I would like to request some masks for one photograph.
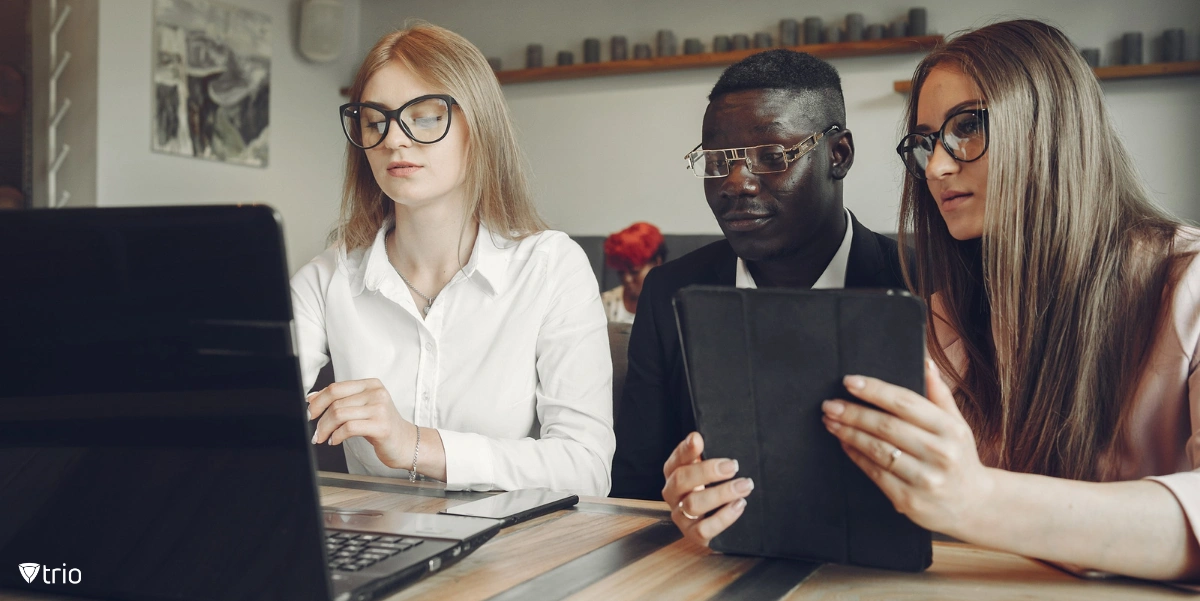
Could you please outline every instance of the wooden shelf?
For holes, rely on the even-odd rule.
[[[726,66],[767,49],[749,49],[715,53],[705,53],[646,59],[633,59],[595,63],[579,63],[568,66],[553,66],[531,69],[503,70],[496,73],[500,84],[513,84],[604,76],[655,72],[682,69]],[[808,53],[823,59],[911,53],[928,51],[943,40],[942,35],[931,35],[878,40],[794,46],[789,49]],[[340,88],[341,95],[349,96],[349,87]]]
[[[1120,65],[1095,68],[1094,72],[1098,80],[1109,80],[1156,77],[1200,75],[1200,61],[1159,63],[1139,65]],[[911,80],[898,80],[893,83],[894,92],[906,94],[911,92]]]
[[[579,63],[568,66],[552,66],[539,68],[501,71],[496,74],[501,84],[511,84],[627,74],[646,73],[680,69],[725,66],[767,49],[750,49],[716,53],[706,53],[646,59],[634,59],[593,63]],[[823,59],[920,52],[929,50],[944,39],[939,35],[854,42],[849,42],[795,46],[788,49],[810,53]]]

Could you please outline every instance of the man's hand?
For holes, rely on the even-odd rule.
[[[664,465],[666,484],[662,492],[663,498],[670,506],[672,519],[687,539],[707,547],[710,540],[728,527],[741,516],[746,504],[745,498],[753,489],[753,481],[748,478],[731,479],[738,471],[737,461],[729,459],[700,460],[703,450],[703,439],[699,433],[693,432],[674,450]],[[711,484],[726,481],[721,484]]]

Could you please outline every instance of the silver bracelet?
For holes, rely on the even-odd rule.
[[[414,448],[414,452],[412,464],[410,471],[410,482],[416,482],[417,478],[417,465],[419,453],[420,437],[420,427],[416,425],[416,443]]]

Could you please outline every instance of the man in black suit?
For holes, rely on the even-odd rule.
[[[712,90],[703,122],[701,145],[687,157],[695,174],[704,178],[705,197],[726,238],[653,269],[646,278],[629,344],[628,369],[616,429],[617,447],[613,463],[611,496],[660,500],[665,481],[662,467],[673,449],[695,426],[672,303],[674,293],[687,285],[816,288],[904,288],[895,241],[866,229],[842,205],[842,182],[853,163],[854,149],[851,133],[846,129],[844,103],[838,74],[830,65],[809,55],[786,50],[773,50],[757,54],[728,67]]]

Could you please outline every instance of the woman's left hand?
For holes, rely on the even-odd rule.
[[[823,404],[824,422],[828,430],[839,439],[846,453],[888,497],[898,511],[927,529],[953,535],[957,527],[964,526],[994,488],[991,471],[980,463],[972,431],[959,411],[952,395],[932,361],[926,359],[927,399],[907,389],[872,378],[851,375],[844,378],[844,384],[851,394],[883,411],[842,400],[830,400]]]
[[[367,379],[338,382],[331,384],[321,391],[310,394],[308,398],[310,419],[318,419],[312,444],[319,444],[328,440],[329,445],[337,445],[354,436],[361,436],[373,446],[378,457],[388,467],[410,469],[413,460],[417,427],[400,416],[387,390],[378,379]]]

